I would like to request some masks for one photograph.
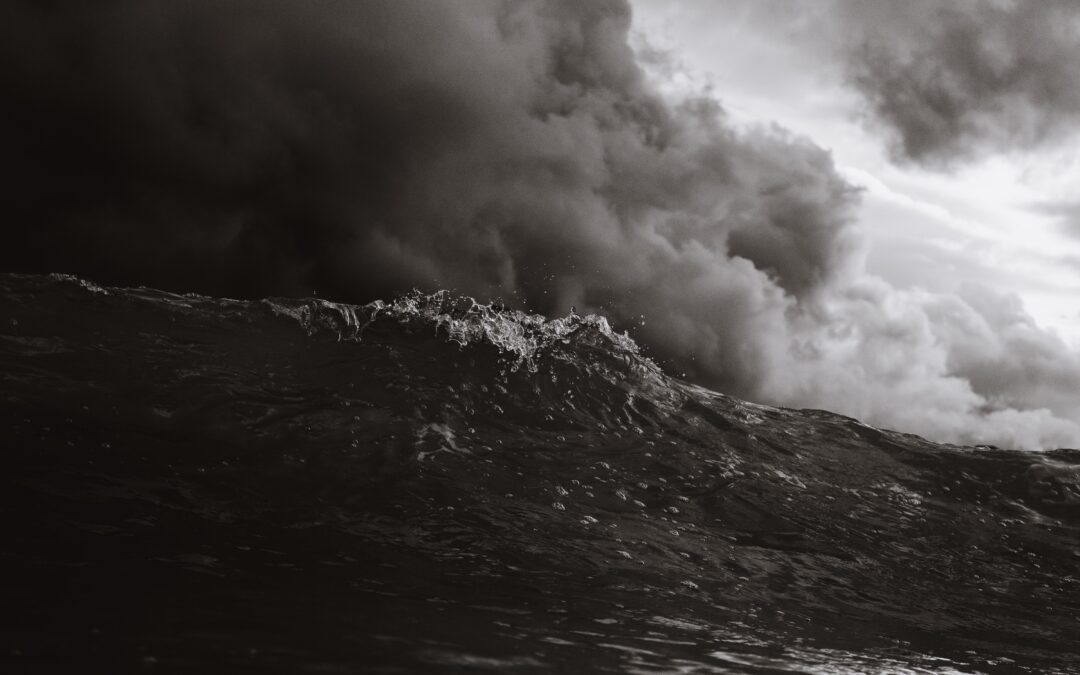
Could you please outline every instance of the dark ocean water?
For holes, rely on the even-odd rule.
[[[311,299],[240,302],[146,290],[102,289],[73,278],[0,276],[0,395],[2,402],[0,672],[373,672],[882,673],[1080,673],[1080,451],[1035,453],[940,445],[822,411],[777,409],[750,404],[670,378],[596,316],[547,321],[440,293],[357,307]]]

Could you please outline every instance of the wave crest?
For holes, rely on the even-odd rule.
[[[514,359],[513,370],[523,367],[535,372],[538,358],[560,346],[572,343],[605,350],[621,356],[631,356],[645,361],[636,342],[626,334],[614,331],[604,316],[592,314],[580,315],[573,311],[569,315],[554,319],[505,307],[498,302],[482,303],[470,297],[457,295],[443,290],[429,294],[413,291],[389,302],[379,300],[363,305],[354,305],[313,298],[300,301],[276,299],[266,301],[275,312],[296,320],[311,335],[323,330],[335,332],[339,340],[360,341],[368,328],[377,322],[390,320],[403,325],[428,326],[460,346],[488,344]]]

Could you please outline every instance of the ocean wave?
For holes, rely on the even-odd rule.
[[[577,342],[605,348],[622,355],[640,357],[640,348],[627,334],[614,332],[605,316],[591,314],[582,316],[574,312],[564,317],[554,319],[507,308],[497,303],[481,303],[471,297],[455,295],[445,290],[429,294],[414,291],[389,302],[379,300],[363,305],[353,305],[317,299],[299,301],[278,299],[264,301],[277,313],[293,318],[311,334],[321,330],[331,330],[342,340],[360,341],[367,326],[378,320],[391,320],[405,326],[428,326],[460,346],[486,344],[496,347],[500,352],[516,357],[515,366],[524,366],[535,372],[537,357],[557,346]]]
[[[774,408],[740,400],[669,377],[601,317],[576,314],[552,320],[444,292],[355,306],[311,298],[240,302],[142,289],[102,288],[71,277],[5,277],[0,280],[0,361],[7,470],[0,486],[0,513],[7,514],[6,593],[15,615],[68,617],[62,626],[43,621],[16,632],[13,644],[43,671],[105,663],[103,654],[133,654],[183,664],[233,664],[238,653],[255,669],[476,668],[665,672],[865,672],[1066,673],[1076,664],[1080,582],[1075,574],[1080,536],[1080,452],[1031,453],[937,444],[823,411]],[[170,625],[136,620],[159,607],[170,607]]]

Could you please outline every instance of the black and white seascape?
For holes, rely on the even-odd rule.
[[[431,672],[885,675],[1062,675],[1080,672],[1080,305],[1080,5],[1062,0],[111,0],[11,1],[0,6],[0,156],[7,166],[0,188],[0,600],[2,673],[394,673]]]

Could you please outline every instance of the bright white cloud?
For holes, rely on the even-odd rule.
[[[1080,393],[1080,302],[1080,238],[1065,231],[1060,218],[1034,204],[1080,204],[1073,196],[1080,173],[1080,154],[1048,146],[983,156],[947,171],[894,161],[886,139],[867,124],[858,94],[847,84],[833,45],[821,44],[822,33],[813,29],[827,12],[827,3],[812,6],[775,0],[726,2],[635,0],[636,25],[644,42],[672,54],[684,73],[668,92],[682,94],[706,81],[734,119],[746,125],[772,121],[809,137],[832,153],[843,177],[864,190],[857,218],[866,243],[864,274],[830,296],[800,338],[806,351],[791,366],[799,375],[775,381],[772,392],[776,401],[812,400],[866,419],[953,440],[1003,440],[1028,448],[1077,443]],[[993,314],[994,303],[1010,308],[1008,316]]]

